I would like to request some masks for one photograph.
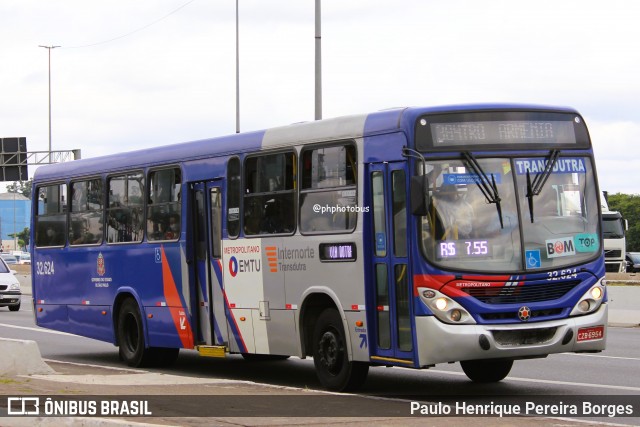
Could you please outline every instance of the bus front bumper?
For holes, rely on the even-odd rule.
[[[493,325],[459,325],[445,324],[433,316],[416,317],[416,327],[419,355],[419,362],[422,367],[436,364],[471,360],[505,358],[510,359],[541,357],[552,353],[573,352],[597,352],[605,349],[606,341],[606,328],[608,317],[608,304],[602,304],[596,312],[587,315],[543,322]]]

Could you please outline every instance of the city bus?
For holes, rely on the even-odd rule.
[[[32,251],[33,300],[37,325],[115,344],[123,361],[132,367],[169,365],[176,360],[180,349],[198,351],[201,356],[226,357],[235,353],[255,362],[312,357],[320,386],[335,391],[355,390],[363,384],[371,366],[426,368],[457,361],[472,382],[498,382],[508,375],[514,361],[563,352],[601,352],[606,344],[607,303],[598,183],[590,139],[583,117],[572,108],[484,104],[385,110],[369,114],[341,117],[39,167],[33,180]]]

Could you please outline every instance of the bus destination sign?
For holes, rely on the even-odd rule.
[[[340,261],[345,262],[354,261],[357,259],[356,246],[352,241],[347,243],[321,243],[319,247],[320,259],[323,262],[333,262]]]
[[[483,122],[459,122],[431,124],[431,131],[435,147],[469,144],[475,142],[497,144],[522,144],[533,143],[556,144],[576,144],[573,123],[564,121],[485,121]]]
[[[426,115],[419,118],[416,125],[416,144],[419,150],[471,149],[476,148],[503,149],[510,146],[525,148],[586,148],[590,145],[587,131],[583,121],[577,114],[528,111],[498,111],[494,112],[457,113]]]

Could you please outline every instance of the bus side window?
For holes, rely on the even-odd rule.
[[[357,216],[355,207],[357,202],[357,158],[355,145],[350,144],[324,146],[303,150],[301,156],[300,220],[300,232],[309,234],[350,232],[355,228]]]
[[[149,193],[147,211],[147,239],[151,241],[160,240],[177,240],[180,235],[181,213],[180,193],[181,179],[180,169],[176,168],[154,171],[149,174]]]
[[[37,247],[58,246],[62,246],[66,243],[67,227],[66,215],[67,209],[67,188],[66,184],[56,184],[54,185],[39,187],[36,191],[38,198],[36,225],[35,242]]]
[[[123,175],[110,177],[108,183],[109,194],[107,214],[107,243],[134,242],[141,242],[143,229],[142,223],[143,217],[143,203],[142,196],[144,193],[144,175],[140,172],[134,172]]]
[[[236,157],[234,157],[229,160],[227,168],[227,213],[226,217],[227,225],[227,232],[229,237],[234,238],[238,236],[240,231],[240,211],[241,189],[240,160]]]
[[[293,233],[295,229],[295,188],[296,178],[295,155],[291,152],[249,157],[245,162],[244,217],[244,227],[245,235],[260,235]]]
[[[95,244],[101,243],[103,238],[103,228],[102,224],[103,208],[103,190],[102,181],[99,177],[93,180],[74,182],[71,183],[71,200],[69,240],[70,245]]]

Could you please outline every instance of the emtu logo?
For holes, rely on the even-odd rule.
[[[238,262],[235,256],[232,256],[229,261],[229,271],[232,277],[236,277],[236,276],[238,272]]]
[[[268,265],[269,265],[270,272],[277,272],[277,247],[275,246],[268,246],[270,247],[265,247],[265,251],[267,256]]]

